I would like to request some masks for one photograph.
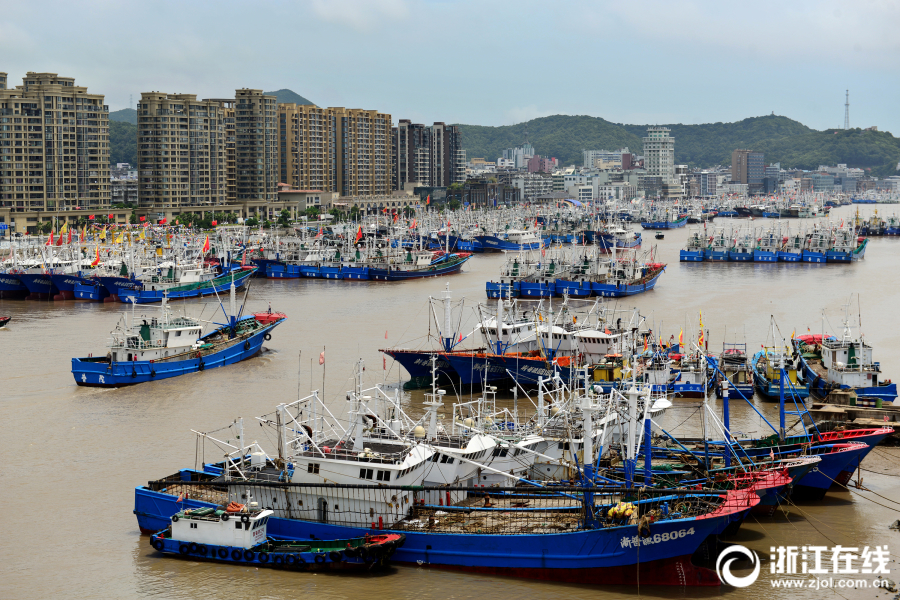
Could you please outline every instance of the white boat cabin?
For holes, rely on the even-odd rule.
[[[110,345],[110,357],[113,362],[123,362],[156,360],[184,353],[200,345],[200,338],[202,334],[202,324],[196,320],[186,317],[170,317],[165,301],[161,308],[162,318],[141,318],[139,324],[132,316],[132,326],[125,327],[123,321],[112,333],[112,341]]]
[[[219,510],[210,512],[200,511],[206,514],[194,514],[190,511],[173,515],[171,526],[171,538],[177,541],[209,545],[228,546],[246,549],[250,549],[266,541],[267,535],[267,520],[275,513],[271,510],[251,512],[230,513]]]

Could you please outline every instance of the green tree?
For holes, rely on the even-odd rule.
[[[248,227],[255,227],[259,225],[259,221],[257,218],[253,217],[248,217],[250,218],[245,219],[244,224]]]
[[[346,216],[344,212],[336,208],[333,208],[327,212],[333,217],[335,222],[340,222],[345,220]]]
[[[461,207],[461,203],[457,200],[455,199],[451,199],[448,203],[450,210],[457,210]]]
[[[130,224],[138,224],[139,221],[135,211],[133,210],[131,213],[129,220]]]
[[[403,207],[403,213],[406,218],[411,218],[415,215],[416,211],[415,210],[412,206],[407,205]]]
[[[53,228],[52,222],[48,221],[43,223],[39,226],[42,233],[46,234],[50,233]]]
[[[320,213],[320,209],[315,206],[310,206],[312,207],[307,207],[304,213],[309,220],[313,220],[318,219]]]

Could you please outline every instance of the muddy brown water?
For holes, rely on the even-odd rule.
[[[900,514],[900,448],[878,448],[863,462],[863,484],[872,491],[833,491],[820,503],[783,507],[773,519],[749,519],[733,540],[759,553],[763,560],[759,581],[747,588],[698,589],[576,586],[399,566],[376,576],[314,575],[161,558],[139,532],[133,512],[133,487],[195,463],[195,440],[189,429],[211,431],[241,416],[248,420],[313,389],[322,389],[334,411],[342,412],[357,357],[366,360],[366,383],[394,382],[406,376],[389,358],[385,366],[377,349],[389,345],[419,346],[428,332],[427,296],[437,296],[448,282],[456,299],[484,300],[484,281],[497,276],[502,255],[473,256],[459,276],[394,284],[305,280],[253,282],[249,304],[254,311],[272,307],[289,315],[260,356],[231,367],[113,391],[76,387],[70,372],[70,357],[104,353],[108,334],[125,308],[119,304],[0,300],[0,312],[14,318],[0,334],[0,444],[3,450],[0,484],[5,505],[0,524],[0,597],[7,598],[408,598],[617,598],[635,596],[667,598],[728,596],[734,598],[888,598],[892,593],[860,588],[784,590],[772,587],[768,556],[772,545],[890,546],[892,579],[900,579],[900,533],[887,528]],[[820,331],[824,309],[832,332],[839,328],[844,306],[853,292],[854,321],[861,311],[863,329],[887,378],[900,378],[900,239],[872,238],[864,261],[847,266],[812,265],[679,264],[677,254],[688,234],[688,228],[668,232],[658,241],[645,231],[645,245],[657,243],[656,258],[670,265],[653,292],[619,301],[620,308],[637,307],[665,337],[695,327],[699,310],[710,333],[710,350],[721,348],[722,340],[746,342],[751,351],[767,340],[773,315],[783,335]],[[678,434],[699,434],[698,400],[678,400],[663,419]],[[768,427],[744,402],[731,402],[733,429],[752,435],[768,435]],[[208,300],[173,304],[208,320],[219,307]],[[754,399],[755,406],[777,425],[777,407]],[[404,397],[415,414],[423,396],[417,391]],[[855,209],[844,206],[837,214],[847,219]],[[325,348],[325,374],[316,359]],[[467,323],[474,323],[474,312],[468,308]],[[711,405],[721,411],[721,401],[712,398]],[[813,577],[800,575],[808,586]]]

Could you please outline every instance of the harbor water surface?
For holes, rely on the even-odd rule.
[[[438,296],[449,283],[455,300],[485,301],[484,282],[497,276],[503,255],[475,255],[458,276],[398,283],[344,282],[318,280],[254,281],[249,294],[248,310],[272,308],[288,315],[260,356],[234,366],[122,389],[77,388],[70,373],[70,357],[104,353],[108,334],[127,307],[121,304],[0,300],[0,314],[14,318],[6,330],[0,329],[0,421],[3,458],[0,481],[6,508],[0,523],[2,598],[385,598],[530,598],[713,597],[723,594],[733,598],[871,598],[888,593],[872,589],[786,590],[771,587],[769,547],[781,545],[862,546],[889,545],[892,557],[890,578],[900,579],[900,533],[887,528],[897,518],[900,496],[900,448],[879,447],[863,462],[863,484],[883,497],[860,491],[831,491],[822,503],[783,507],[772,519],[748,519],[734,541],[755,550],[763,558],[760,579],[748,588],[581,587],[442,571],[419,566],[397,566],[379,575],[314,575],[165,558],[153,551],[132,515],[134,487],[216,456],[200,455],[191,429],[211,432],[242,416],[246,422],[313,389],[323,390],[334,413],[343,412],[355,360],[365,359],[367,383],[397,384],[406,374],[377,351],[386,346],[422,347],[429,330],[428,295]],[[751,353],[770,337],[772,315],[783,337],[822,330],[822,310],[826,311],[826,332],[839,334],[846,303],[854,293],[851,311],[854,322],[861,316],[863,330],[887,378],[900,378],[900,239],[872,238],[864,260],[850,265],[705,263],[679,264],[677,255],[690,230],[667,231],[663,241],[644,231],[644,250],[657,243],[654,259],[669,265],[654,291],[617,302],[620,308],[638,307],[662,338],[695,335],[701,309],[711,352],[718,352],[723,341],[746,342]],[[677,434],[700,434],[698,400],[678,400],[663,420]],[[731,401],[732,429],[756,437],[772,432],[746,403]],[[208,299],[172,304],[204,319],[222,321],[220,305]],[[756,401],[755,406],[777,426],[777,406]],[[419,415],[420,391],[405,394],[411,413]],[[270,444],[263,429],[248,429],[246,439]],[[476,319],[473,309],[465,308],[463,334],[468,333]],[[850,218],[855,208],[837,209],[838,218]],[[157,309],[144,305],[136,313],[150,315]],[[720,411],[722,402],[711,397],[710,403]],[[520,395],[519,410],[531,405]],[[317,363],[324,350],[325,368]]]

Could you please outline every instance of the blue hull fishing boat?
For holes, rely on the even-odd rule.
[[[686,507],[703,504],[705,509],[695,516],[696,509],[675,519],[652,521],[648,528],[638,524],[607,522],[595,525],[592,517],[584,524],[578,517],[578,510],[586,498],[591,504],[621,498],[621,491],[564,488],[557,491],[570,499],[573,524],[561,530],[510,535],[478,531],[469,533],[442,531],[440,524],[456,507],[423,504],[417,509],[431,525],[420,528],[421,516],[408,527],[401,521],[397,530],[387,526],[382,530],[344,524],[336,511],[314,521],[268,516],[267,531],[272,538],[285,541],[331,540],[363,537],[367,534],[405,534],[405,543],[392,555],[395,562],[488,574],[581,584],[606,585],[639,583],[643,585],[720,585],[713,571],[694,566],[689,557],[712,536],[719,534],[735,519],[739,520],[760,501],[752,492],[695,493],[684,497],[657,494],[649,500],[638,500],[631,503],[641,515],[657,511],[663,503]],[[172,517],[187,509],[219,509],[218,505],[200,500],[177,498],[166,486],[158,490],[142,486],[135,489],[134,513],[142,532],[155,533],[168,527]],[[491,509],[487,507],[464,507],[471,520],[503,513],[523,522],[534,509]],[[172,482],[170,488],[190,491],[200,478],[210,477],[218,468],[208,464],[208,472],[183,470],[184,483]],[[600,516],[612,511],[613,504],[597,504],[588,512]],[[349,496],[366,493],[336,486],[333,491]],[[490,494],[522,493],[521,489],[498,488]],[[440,488],[439,493],[471,492],[460,488]]]
[[[58,291],[57,298],[65,300],[76,299],[75,290],[76,286],[88,283],[88,280],[79,274],[58,274],[54,273],[49,276]]]
[[[128,290],[120,286],[118,297],[120,302],[132,302],[138,304],[161,302],[163,298],[174,299],[190,298],[216,294],[228,290],[232,283],[239,288],[246,284],[256,271],[256,266],[243,270],[221,275],[213,279],[201,282],[167,287],[161,286],[157,289],[147,289],[146,283],[142,289]]]
[[[427,267],[402,268],[402,264],[397,266],[401,268],[382,268],[368,267],[368,276],[371,281],[401,281],[405,280],[440,276],[458,273],[469,257],[452,254],[437,260]]]
[[[0,298],[13,298],[25,296],[29,293],[28,289],[20,280],[16,274],[10,273],[4,273],[0,272]]]
[[[476,236],[475,240],[482,245],[484,251],[510,251],[533,250],[541,248],[543,242],[534,232],[530,231],[509,230],[504,234]]]
[[[653,221],[641,222],[642,229],[665,230],[679,228],[686,226],[689,218],[686,215],[673,221]]]
[[[608,297],[624,297],[639,294],[653,289],[662,273],[665,271],[665,265],[655,267],[651,268],[647,274],[636,282],[632,283],[611,283],[613,284],[595,282],[591,283],[593,296]]]
[[[488,281],[486,284],[486,294],[489,299],[500,299],[501,297],[505,299],[518,298],[520,289],[521,281],[516,281],[509,283]]]
[[[29,293],[28,299],[49,299],[59,291],[55,287],[49,274],[41,272],[42,273],[21,273],[16,276],[27,289]]]
[[[560,297],[566,295],[576,298],[581,297],[581,298],[590,297],[593,293],[591,282],[587,280],[583,280],[575,281],[563,279],[557,279],[555,283],[555,295]]]
[[[165,300],[161,304],[159,317],[149,319],[142,317],[136,319],[133,307],[130,326],[122,320],[111,334],[112,342],[107,356],[72,358],[72,373],[77,385],[92,387],[119,387],[168,378],[233,364],[256,355],[261,349],[263,341],[271,339],[271,331],[286,319],[284,314],[268,312],[242,317],[235,315],[234,291],[236,286],[231,286],[232,313],[228,322],[201,336],[202,322],[186,317],[173,317]]]
[[[753,250],[753,254],[752,258],[754,262],[778,262],[778,252],[756,248]]]
[[[79,300],[102,301],[109,297],[110,295],[106,287],[102,285],[98,278],[86,278],[83,282],[79,283],[74,286],[74,297]]]

